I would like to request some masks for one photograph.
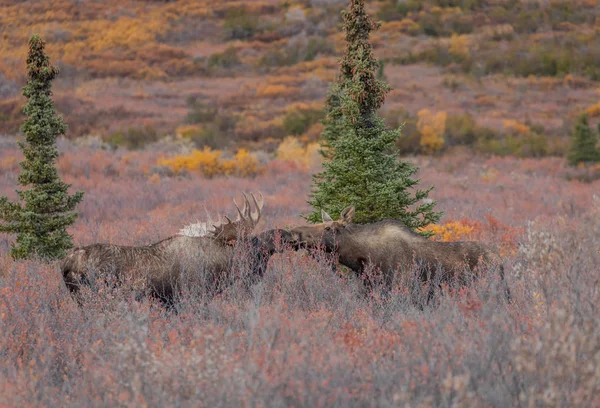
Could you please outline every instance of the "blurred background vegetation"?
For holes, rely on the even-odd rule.
[[[68,138],[100,138],[109,145],[137,149],[168,136],[183,141],[192,148],[263,150],[270,153],[291,147],[313,154],[320,134],[323,102],[329,83],[337,77],[337,60],[343,49],[340,12],[346,5],[346,0],[264,0],[250,1],[196,0],[127,2],[58,0],[52,3],[6,0],[0,8],[0,134],[16,134],[23,118],[21,112],[27,38],[36,31],[48,42],[48,53],[62,71],[55,87],[55,103],[69,125]],[[577,119],[585,112],[594,133],[600,116],[600,41],[600,2],[593,0],[549,0],[545,2],[510,0],[389,0],[368,2],[369,10],[383,25],[372,39],[378,57],[383,62],[380,74],[394,87],[380,113],[391,127],[404,123],[403,134],[398,144],[401,154],[439,154],[456,149],[523,157],[564,156],[568,152]]]

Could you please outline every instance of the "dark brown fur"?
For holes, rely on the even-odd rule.
[[[171,237],[150,245],[137,247],[100,243],[72,249],[61,262],[61,269],[65,283],[72,293],[76,293],[82,285],[93,285],[95,281],[111,282],[117,285],[127,282],[138,292],[148,293],[168,303],[172,303],[174,296],[183,280],[191,284],[210,285],[215,292],[226,278],[236,251],[234,246],[224,244],[222,241],[209,237],[192,237],[179,235]],[[289,241],[288,231],[273,229],[249,238],[252,260],[251,268],[253,275],[262,276],[271,255],[280,248],[275,244],[279,236],[284,241]]]
[[[354,212],[353,207],[348,207],[342,213],[339,220],[333,221],[325,212],[323,215],[324,223],[297,227],[290,230],[295,243],[309,247],[323,246],[326,251],[338,253],[339,262],[361,275],[367,265],[371,264],[380,269],[387,285],[391,285],[396,271],[411,270],[416,263],[421,269],[421,280],[434,279],[440,267],[445,273],[442,280],[455,279],[462,282],[464,277],[463,272],[467,269],[474,272],[484,265],[500,265],[501,278],[503,279],[503,270],[499,257],[489,248],[483,244],[471,241],[457,242],[439,242],[431,241],[412,231],[397,220],[387,219],[375,223],[363,225],[351,223]],[[511,296],[506,287],[507,297]]]

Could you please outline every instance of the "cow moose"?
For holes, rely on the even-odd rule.
[[[342,211],[338,220],[334,221],[326,212],[322,210],[322,223],[295,227],[290,230],[292,243],[301,247],[312,248],[323,247],[328,252],[335,252],[338,256],[339,262],[361,276],[369,263],[381,270],[386,288],[390,289],[397,270],[411,270],[416,265],[420,267],[419,276],[422,282],[438,278],[438,282],[454,279],[464,283],[464,270],[475,272],[484,265],[498,265],[505,295],[508,301],[512,296],[504,278],[504,270],[498,255],[482,243],[470,241],[456,242],[443,242],[431,241],[411,230],[398,220],[388,219],[364,225],[352,223],[355,211],[354,207],[349,206]],[[433,284],[431,285],[428,300],[432,297]],[[371,284],[367,279],[366,283],[369,288]],[[436,276],[438,272],[443,272],[443,275]]]

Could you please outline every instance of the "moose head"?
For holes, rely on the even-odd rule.
[[[236,221],[232,221],[228,216],[220,217],[216,223],[212,224],[208,231],[208,235],[225,242],[230,243],[236,240],[238,236],[247,234],[253,230],[260,220],[261,215],[261,211],[264,205],[264,196],[259,192],[259,199],[257,199],[254,193],[250,193],[255,208],[253,211],[247,195],[243,192],[244,200],[243,209],[238,206],[237,202],[233,199],[237,212]]]
[[[340,214],[338,220],[333,220],[329,214],[321,209],[322,222],[317,224],[298,226],[290,230],[293,242],[302,247],[316,247],[323,244],[329,247],[330,242],[325,242],[325,238],[329,241],[336,233],[340,233],[348,224],[352,223],[355,213],[355,208],[352,206],[347,206]]]

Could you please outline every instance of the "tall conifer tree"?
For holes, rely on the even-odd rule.
[[[64,183],[58,176],[55,161],[58,156],[56,138],[66,132],[67,128],[61,116],[57,115],[52,99],[51,85],[58,73],[58,68],[50,64],[49,58],[45,52],[45,44],[37,34],[30,38],[27,62],[28,70],[28,81],[22,92],[28,101],[23,110],[27,117],[21,127],[26,141],[18,143],[26,159],[20,163],[22,170],[18,177],[19,185],[30,188],[16,191],[22,203],[10,202],[7,197],[0,197],[0,232],[17,233],[17,238],[12,248],[11,255],[16,259],[36,258],[50,260],[62,257],[67,249],[73,246],[71,237],[65,229],[74,223],[77,216],[73,211],[84,195],[81,191],[68,196],[69,184]]]
[[[314,185],[310,202],[314,211],[306,217],[311,222],[321,222],[321,208],[335,217],[348,205],[355,205],[355,222],[362,223],[372,222],[387,218],[398,219],[414,230],[438,221],[442,214],[434,211],[435,202],[418,203],[426,198],[433,187],[423,190],[413,190],[419,180],[411,178],[419,169],[410,163],[398,160],[398,155],[394,147],[402,129],[388,129],[377,113],[390,89],[378,73],[379,66],[369,42],[369,34],[379,26],[366,12],[363,0],[350,0],[349,9],[342,12],[346,37],[346,50],[341,62],[341,75],[331,89],[326,102],[326,113],[325,126],[322,136],[322,149],[325,160],[323,172],[313,176]]]

